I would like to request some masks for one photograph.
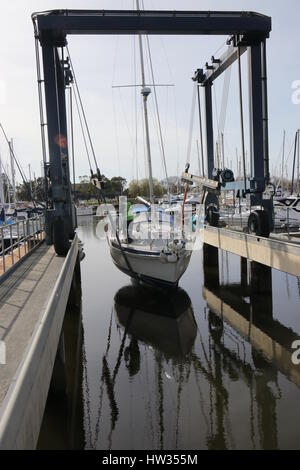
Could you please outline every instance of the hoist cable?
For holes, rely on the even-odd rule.
[[[70,87],[69,89],[69,93],[70,103],[69,101],[70,109],[70,124],[71,142],[72,160],[73,180],[73,191],[75,192],[76,187],[75,168],[75,163],[74,144],[74,138],[73,119],[73,110],[72,87]]]
[[[197,84],[195,81],[194,85],[192,98],[192,102],[190,118],[189,129],[188,141],[187,152],[187,161],[188,165],[190,163],[191,153],[192,136],[193,132],[193,127],[195,110],[196,96],[196,92]]]
[[[91,174],[93,173],[90,159],[86,140],[84,132],[83,123],[80,115],[79,103],[84,121],[87,132],[95,163],[97,172],[97,176],[101,185],[101,175],[94,151],[94,148],[91,139],[90,133],[88,127],[87,121],[80,94],[77,82],[75,76],[74,69],[71,60],[70,54],[68,48],[67,49],[69,55],[70,63],[74,79],[75,87],[76,91],[74,94],[75,100],[80,122],[81,128],[84,138]],[[139,279],[139,276],[134,272],[122,245],[119,236],[117,229],[114,227],[114,231],[116,236],[117,242],[120,248],[123,257],[128,269],[130,272],[132,277]],[[106,205],[106,200],[104,192],[99,188],[95,184],[95,187],[99,190],[102,200]],[[110,213],[108,210],[108,216],[113,227],[114,226],[113,221]],[[76,92],[77,92],[78,98],[77,100]],[[78,104],[78,99],[80,100]]]
[[[220,141],[220,132],[219,119],[217,102],[216,93],[216,89],[217,88],[213,87],[213,92],[215,111],[215,117],[217,128],[216,150],[216,157],[217,161],[215,162],[215,166],[218,168],[220,168],[220,146],[221,148]]]
[[[200,87],[198,83],[197,85],[197,97],[198,107],[199,123],[200,141],[201,151],[202,171],[202,175],[204,178],[204,158],[203,141],[202,122],[201,108],[200,93]],[[201,176],[200,173],[200,167],[199,170],[199,176]]]
[[[68,46],[66,46],[70,62],[70,64],[77,93],[83,118],[85,123],[87,133],[92,153],[96,168],[97,171],[99,168],[96,157],[91,137],[88,125],[87,120],[83,106],[83,105],[79,89],[78,84],[75,73],[71,57]]]
[[[238,73],[239,91],[239,95],[240,115],[241,137],[242,152],[243,166],[244,188],[246,193],[247,189],[246,178],[246,166],[245,153],[244,132],[243,110],[243,101],[242,92],[241,71],[241,63],[240,48],[238,45]]]
[[[83,124],[79,106],[78,101],[75,90],[75,87],[74,90],[74,95],[77,112],[79,119],[81,129],[84,143],[88,161],[90,170],[92,173],[92,167],[89,152],[85,134]]]
[[[219,117],[219,126],[220,134],[224,133],[227,111],[229,92],[230,83],[231,75],[231,67],[228,67],[225,72],[224,75],[224,79],[222,93],[221,107]]]
[[[187,159],[185,168],[185,172],[188,172],[190,166],[191,150],[193,128],[195,109],[196,97],[196,93],[198,85],[197,82],[194,82],[194,85],[192,98],[192,102],[190,118],[189,129],[188,141],[187,152]],[[185,185],[184,195],[182,204],[181,219],[182,226],[182,230],[183,232],[184,221],[184,217],[185,203],[188,191],[189,186],[187,182]]]
[[[38,97],[39,103],[40,121],[41,135],[42,145],[42,151],[44,166],[46,162],[46,152],[45,133],[44,129],[45,127],[43,107],[42,81],[41,72],[40,58],[39,47],[39,40],[38,31],[35,19],[32,17],[34,28],[35,45],[36,65],[37,76],[38,88]]]
[[[222,162],[223,170],[225,167],[225,163],[224,140],[224,134],[225,124],[227,112],[228,99],[229,95],[229,90],[231,74],[231,67],[230,67],[225,70],[223,85],[221,107],[219,117],[219,129],[221,138],[221,142],[219,142],[219,146],[221,147],[222,158]]]

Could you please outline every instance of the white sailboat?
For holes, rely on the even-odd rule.
[[[187,249],[185,241],[182,235],[182,231],[176,234],[170,230],[170,225],[159,222],[155,227],[152,220],[150,224],[151,228],[149,230],[149,220],[133,222],[133,225],[137,225],[140,231],[144,225],[149,235],[138,240],[134,240],[120,239],[118,233],[113,233],[111,237],[108,237],[111,255],[114,263],[119,269],[132,277],[145,282],[155,284],[161,284],[165,286],[177,286],[179,280],[187,268],[191,257],[191,249]],[[154,201],[151,154],[147,104],[147,99],[151,92],[151,88],[146,86],[144,64],[142,36],[138,35],[139,43],[141,74],[142,83],[141,94],[143,98],[143,103],[145,134],[147,154],[147,159],[149,179],[149,186],[150,204],[152,210]],[[139,10],[139,1],[137,0],[137,10]],[[154,232],[159,232],[159,236]],[[153,215],[153,211],[149,210]]]
[[[159,284],[168,287],[177,286],[179,280],[186,270],[190,260],[191,254],[191,250],[187,250],[184,245],[176,243],[172,246],[169,244],[164,244],[151,249],[150,245],[137,246],[121,242],[122,249],[116,241],[110,238],[110,251],[114,264],[123,272],[144,282],[152,284]]]
[[[0,224],[4,223],[5,222],[5,218],[4,203],[5,203],[4,198],[4,190],[2,176],[2,167],[1,154],[0,156]]]

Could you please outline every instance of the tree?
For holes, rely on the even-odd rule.
[[[31,200],[30,193],[30,186],[32,189],[32,195],[35,200],[40,201],[45,201],[45,195],[44,178],[40,177],[39,177],[34,180],[19,184],[16,188],[16,195],[18,200],[23,201],[29,201]]]
[[[111,191],[114,193],[119,195],[123,193],[127,182],[125,178],[118,176],[119,177],[115,177],[111,178],[110,182],[111,186]]]
[[[153,191],[155,196],[158,197],[162,197],[165,191],[161,184],[155,179],[153,179]]]
[[[128,188],[128,193],[129,197],[135,198],[139,196],[149,197],[149,180],[147,179],[143,179],[139,181],[135,180],[131,181]],[[164,190],[161,184],[155,179],[153,179],[153,190],[154,196],[159,197],[160,197],[164,194]]]
[[[87,175],[79,176],[79,183],[75,183],[75,190],[74,194],[75,200],[80,199],[80,200],[99,199],[100,197],[100,193],[97,187],[92,183]],[[104,184],[104,193],[107,198],[113,198],[117,197],[123,193],[126,185],[126,179],[120,176],[114,177],[110,179],[103,175],[102,176],[102,180]],[[44,178],[37,178],[31,182],[33,197],[39,201],[44,201],[45,197]],[[16,190],[18,199],[24,201],[30,201],[30,181],[17,186]]]
[[[126,179],[120,176],[109,178],[102,174],[101,176],[103,185],[103,191],[104,195],[108,198],[115,198],[122,194],[126,185]],[[100,193],[99,191],[86,175],[79,177],[80,183],[75,185],[75,191],[77,199],[86,200],[93,198],[100,198]]]
[[[79,179],[80,183],[85,184],[83,183],[88,183],[90,182],[90,178],[86,175],[82,175],[84,176],[79,176]]]
[[[140,191],[139,184],[137,180],[133,180],[129,183],[128,192],[128,196],[132,198],[136,198],[140,193]]]

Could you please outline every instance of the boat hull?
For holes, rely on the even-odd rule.
[[[95,214],[96,214],[96,206],[76,206],[76,212],[77,216],[81,217],[82,216],[91,216]]]
[[[150,284],[159,284],[168,287],[174,287],[178,285],[178,282],[188,267],[191,255],[191,250],[184,250],[181,256],[174,262],[169,262],[162,258],[159,251],[151,251],[131,249],[128,245],[126,246],[122,246],[133,272],[143,281]],[[121,271],[132,277],[134,277],[127,264],[120,248],[117,244],[110,242],[110,248],[111,256],[114,263]]]

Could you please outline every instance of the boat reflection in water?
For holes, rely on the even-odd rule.
[[[106,350],[102,363],[103,363],[98,416],[93,447],[112,449],[113,443],[115,448],[128,448],[133,446],[125,443],[129,435],[123,434],[116,427],[117,422],[122,420],[129,421],[136,419],[135,413],[132,409],[133,416],[128,413],[128,406],[120,411],[120,403],[132,395],[136,396],[135,405],[138,409],[141,401],[149,418],[144,422],[144,426],[148,424],[151,435],[150,442],[147,438],[138,448],[165,448],[165,431],[168,426],[165,422],[165,382],[171,380],[177,389],[177,403],[172,413],[175,417],[175,447],[177,446],[180,408],[180,400],[182,385],[188,376],[185,372],[183,366],[192,350],[197,334],[197,328],[190,299],[186,292],[180,288],[173,291],[158,289],[147,286],[133,285],[122,287],[115,295],[113,309],[117,331],[121,335],[119,349],[115,360],[111,363],[111,345],[114,335],[112,318],[109,329]],[[100,418],[102,411],[104,384],[110,408],[110,427],[107,431],[107,441],[103,435],[100,439]],[[119,374],[123,375],[122,385],[123,397],[118,399],[119,391],[117,384]],[[136,378],[141,383],[148,382],[147,390],[140,388],[132,381]],[[122,370],[122,361],[129,378],[129,382],[125,383],[124,374]],[[137,414],[138,426],[141,425],[142,413],[140,418]],[[132,387],[131,391],[124,392],[128,385]],[[108,427],[104,419],[102,430]]]
[[[197,333],[197,326],[194,317],[191,301],[187,293],[183,289],[179,288],[172,294],[167,290],[154,289],[148,286],[130,285],[120,289],[115,296],[115,317],[118,325],[126,329],[127,334],[134,339],[150,345],[163,353],[166,359],[184,358],[192,349]]]

